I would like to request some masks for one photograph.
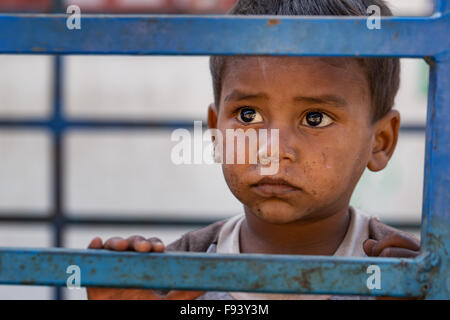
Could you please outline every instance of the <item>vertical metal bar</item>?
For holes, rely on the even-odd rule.
[[[450,98],[448,90],[450,86],[450,59],[447,55],[430,61],[430,82],[429,103],[427,117],[427,132],[423,208],[423,225],[421,233],[422,241],[422,249],[430,253],[430,265],[423,271],[427,274],[429,286],[426,298],[431,299],[447,299],[450,295],[450,274],[449,270],[450,264],[449,254],[450,250],[450,235],[449,231],[450,221],[450,199],[448,195],[450,188],[450,128],[448,124],[450,120]]]
[[[435,3],[435,13],[438,12],[439,12],[443,15],[450,12],[450,2],[447,0],[436,0]]]
[[[53,71],[53,99],[52,128],[51,128],[53,140],[53,153],[52,157],[53,161],[53,182],[52,186],[53,190],[53,218],[52,222],[53,230],[53,246],[58,247],[64,247],[63,239],[64,225],[63,185],[63,127],[61,126],[63,119],[63,113],[62,86],[64,85],[62,79],[63,65],[63,57],[59,56],[54,56]],[[64,0],[53,0],[52,13],[64,13]],[[64,299],[61,287],[54,287],[54,300],[62,300]]]
[[[62,199],[62,189],[63,185],[62,180],[62,146],[63,132],[62,97],[61,98],[62,91],[62,56],[55,56],[54,60],[53,109],[51,123],[51,127],[53,139],[53,144],[54,148],[53,153],[53,205],[54,203],[53,214],[54,226],[56,231],[53,238],[53,242],[56,247],[62,247],[63,243],[62,235],[61,234],[63,206]]]
[[[450,294],[450,284],[448,271],[449,265],[448,252],[450,252],[450,242],[448,230],[450,223],[450,204],[447,194],[450,189],[450,146],[449,141],[450,129],[448,125],[450,118],[450,110],[449,95],[446,90],[450,85],[450,63],[448,57],[442,57],[432,62],[430,81],[430,95],[427,120],[427,145],[424,188],[423,216],[424,226],[422,230],[423,249],[430,253],[431,258],[429,267],[424,274],[429,284],[427,290],[427,298],[447,298]],[[52,224],[53,228],[53,243],[55,247],[63,247],[64,214],[63,191],[64,193],[63,168],[64,163],[63,154],[64,124],[62,89],[63,58],[55,55],[54,60],[53,112],[50,127],[53,139],[53,208]],[[436,10],[444,14],[449,14],[450,6],[447,0],[436,0]],[[54,12],[63,13],[62,1],[55,0]],[[55,291],[56,299],[63,299],[61,288],[57,287]]]
[[[63,120],[62,109],[62,71],[62,62],[63,58],[60,56],[55,56],[54,59],[53,109],[52,120],[51,118],[52,126],[51,128],[53,141],[53,153],[52,157],[53,163],[52,191],[53,195],[53,213],[52,217],[53,225],[53,247],[63,247],[64,216],[63,193],[63,127],[61,124]],[[63,299],[62,291],[60,287],[55,287],[54,292],[55,299],[59,300]]]

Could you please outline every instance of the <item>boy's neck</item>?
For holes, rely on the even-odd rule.
[[[246,218],[241,225],[240,236],[240,253],[288,254],[317,255],[332,255],[336,252],[344,238],[349,226],[350,220],[348,205],[347,207],[323,218],[313,220],[301,220],[287,224],[275,224],[264,221],[252,213],[246,207]]]

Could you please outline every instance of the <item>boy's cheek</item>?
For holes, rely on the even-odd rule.
[[[248,176],[251,171],[250,165],[238,164],[222,164],[222,170],[227,184],[229,188],[232,192],[238,199],[242,201],[242,195],[248,187],[249,180],[250,180]]]
[[[332,193],[340,193],[347,189],[352,189],[354,185],[358,180],[365,167],[357,158],[348,153],[335,152],[332,156],[324,152],[320,152],[318,156],[305,162],[300,165],[298,172],[299,181],[308,193],[312,196],[318,199],[327,197]]]

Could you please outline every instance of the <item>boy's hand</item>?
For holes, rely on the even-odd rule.
[[[386,225],[375,218],[371,218],[369,225],[369,238],[363,244],[363,249],[368,256],[391,257],[414,258],[420,254],[420,241],[407,233],[396,229]]]
[[[393,228],[382,223],[377,218],[371,218],[369,225],[369,238],[363,244],[363,248],[368,256],[390,257],[409,258],[414,258],[420,254],[420,241],[408,233]],[[403,298],[383,296],[378,296],[375,300],[416,300],[421,298]]]
[[[170,291],[166,296],[162,296],[153,290],[147,289],[131,289],[109,288],[93,288],[87,288],[88,299],[91,300],[193,300],[205,292],[198,291]],[[152,238],[146,239],[141,236],[133,236],[126,239],[115,237],[108,239],[103,245],[101,238],[97,237],[92,240],[87,249],[104,249],[116,251],[158,252],[164,252],[165,246],[161,240],[157,238]]]

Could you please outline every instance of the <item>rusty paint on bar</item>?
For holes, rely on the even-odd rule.
[[[157,289],[218,290],[258,292],[335,294],[384,295],[415,297],[424,295],[428,278],[423,276],[423,271],[431,268],[427,256],[422,256],[416,259],[370,258],[346,258],[340,257],[248,254],[232,255],[197,253],[150,253],[118,252],[99,250],[4,248],[0,248],[0,284],[21,284],[65,286],[69,275],[65,272],[70,265],[78,265],[81,270],[81,286],[153,288]],[[374,264],[378,265],[382,272],[381,289],[368,289],[367,280],[371,274],[367,272],[367,267]]]

